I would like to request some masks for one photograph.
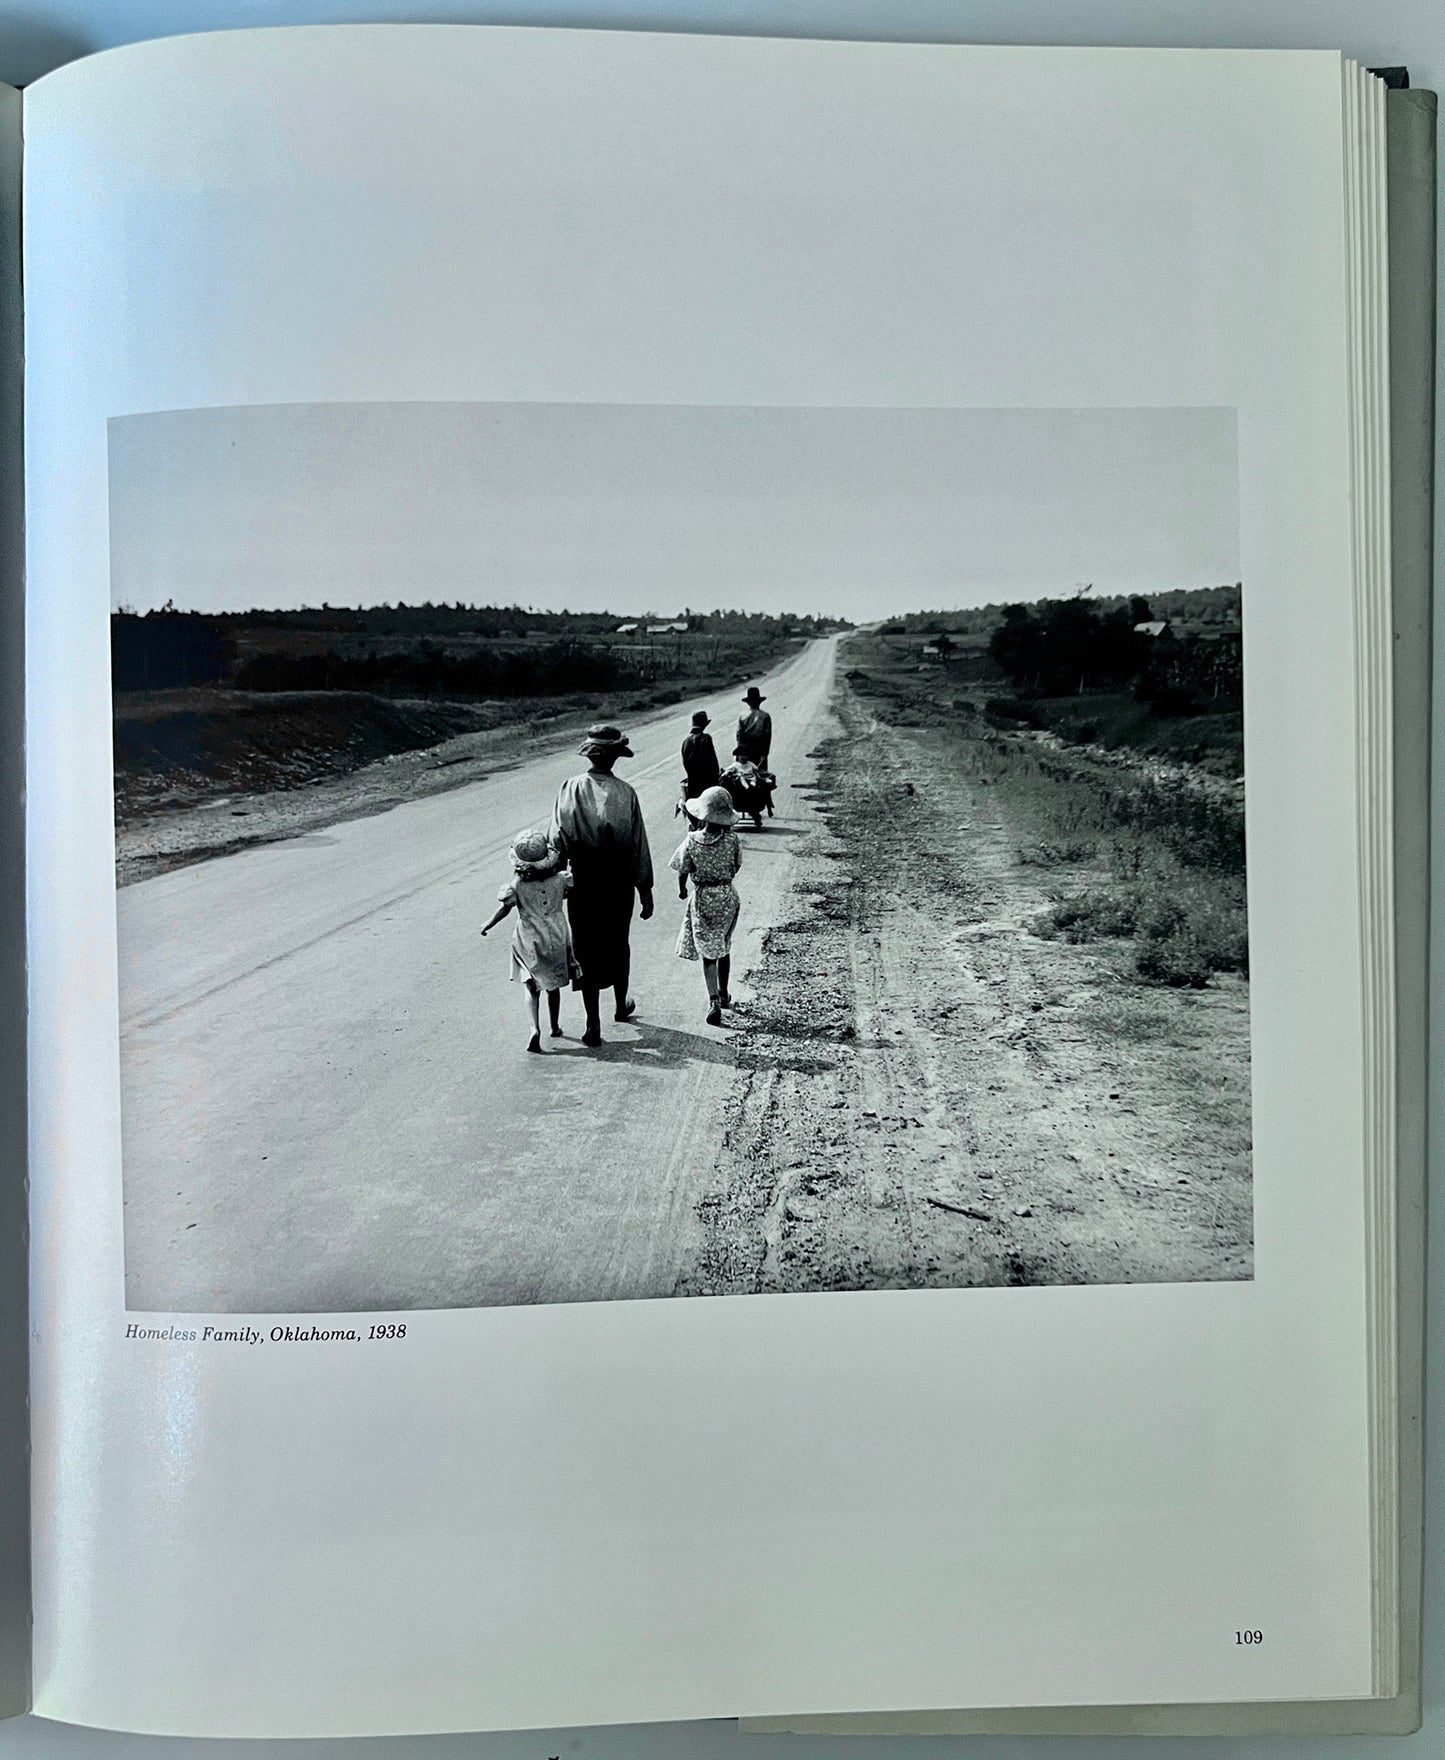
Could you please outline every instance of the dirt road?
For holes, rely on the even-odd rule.
[[[718,1120],[736,1074],[728,1033],[708,1028],[701,970],[674,957],[680,906],[665,864],[681,833],[673,812],[689,705],[629,726],[637,757],[619,767],[641,794],[658,872],[657,917],[633,929],[636,1023],[604,1026],[610,1043],[590,1054],[576,1042],[582,1023],[576,998],[563,1002],[568,1038],[542,1058],[528,1057],[521,987],[508,984],[508,934],[478,935],[506,878],[510,836],[547,815],[561,779],[581,765],[575,753],[554,750],[477,784],[142,880],[118,892],[128,1301],[136,1309],[245,1312],[369,1310],[672,1294],[695,1246],[697,1195],[714,1168]],[[745,905],[734,987],[741,996],[763,929],[786,916],[794,849],[812,813],[788,790],[782,813],[745,839]],[[836,643],[819,640],[766,682],[779,773],[797,781],[825,724]],[[721,746],[739,713],[735,688],[707,702]]]
[[[1121,947],[1043,939],[1029,930],[1050,899],[1019,853],[1029,832],[1006,788],[969,783],[955,741],[936,729],[887,726],[845,686],[816,797],[826,816],[801,853],[794,917],[769,933],[738,1058],[744,1068],[727,1110],[725,1151],[703,1203],[704,1245],[686,1287],[706,1291],[1240,1279],[1252,1275],[1247,982],[1221,975],[1202,991],[1141,984]]]

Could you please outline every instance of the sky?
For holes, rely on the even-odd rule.
[[[719,607],[873,619],[903,612],[1070,594],[1087,584],[1099,595],[1215,585],[1239,579],[1235,412],[1223,409],[1034,410],[779,408],[530,404],[339,403],[218,408],[117,417],[109,425],[112,604],[144,611],[167,603],[198,611],[455,602],[662,614]]]

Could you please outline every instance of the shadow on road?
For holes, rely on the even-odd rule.
[[[679,1068],[693,1061],[734,1065],[737,1059],[728,1041],[700,1033],[696,1034],[644,1022],[634,1017],[629,1023],[616,1025],[612,1030],[623,1037],[605,1037],[601,1046],[588,1048],[575,1041],[562,1044],[551,1043],[547,1055],[586,1058],[602,1062],[640,1063],[659,1068]],[[604,1036],[609,1029],[604,1022]]]

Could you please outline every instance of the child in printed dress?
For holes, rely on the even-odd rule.
[[[515,878],[500,891],[498,909],[481,930],[483,936],[514,909],[518,912],[511,945],[511,978],[522,977],[527,993],[532,1030],[527,1052],[541,1053],[540,996],[546,992],[551,1036],[561,1038],[560,1013],[561,990],[579,976],[564,903],[572,881],[563,855],[544,830],[532,830],[519,835],[510,850]]]
[[[740,914],[740,898],[732,882],[741,865],[740,843],[733,827],[738,816],[727,788],[719,785],[705,789],[699,797],[686,801],[685,812],[700,827],[689,834],[670,860],[679,877],[679,894],[687,906],[676,950],[681,959],[701,959],[709,999],[708,1024],[722,1026],[722,1009],[730,1006],[730,942]]]

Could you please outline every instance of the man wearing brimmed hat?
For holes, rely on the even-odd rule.
[[[739,719],[735,748],[763,770],[768,769],[772,730],[771,716],[760,706],[766,699],[755,685],[750,686],[743,699],[749,710]]]
[[[600,992],[608,987],[614,991],[616,1020],[626,1020],[636,1009],[627,992],[630,973],[630,926],[635,895],[645,921],[653,912],[653,868],[641,807],[634,789],[612,774],[617,759],[634,756],[625,735],[613,725],[592,726],[578,750],[590,761],[588,771],[563,783],[553,811],[552,834],[570,862],[573,878],[568,909],[586,1016],[583,1044],[600,1045]]]
[[[691,730],[683,741],[681,752],[684,769],[684,798],[697,798],[708,788],[716,785],[720,777],[720,765],[712,739],[706,731],[710,718],[703,710],[692,715]]]

